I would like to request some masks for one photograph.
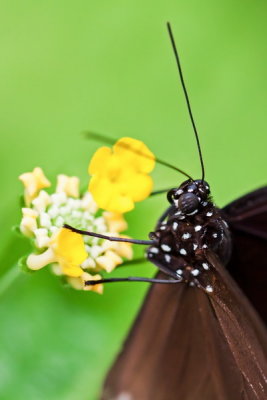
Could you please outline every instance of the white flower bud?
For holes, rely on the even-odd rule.
[[[111,272],[115,267],[123,262],[122,258],[120,257],[114,252],[110,250],[108,250],[104,255],[97,258],[96,260],[98,265],[102,268],[108,272]]]
[[[50,228],[51,226],[51,222],[49,214],[45,212],[41,212],[40,215],[40,223],[41,227]]]
[[[49,194],[43,190],[39,192],[39,194],[32,202],[33,205],[35,210],[37,210],[40,214],[40,212],[44,212],[46,210],[47,206],[51,204],[51,200]]]
[[[92,213],[93,214],[95,214],[98,209],[98,207],[92,196],[89,192],[86,192],[86,193],[82,199],[81,201],[82,205],[81,205],[83,209],[88,211]]]
[[[74,176],[70,177],[62,174],[57,176],[57,182],[56,193],[64,193],[68,196],[73,197],[79,197],[79,178]]]
[[[38,213],[34,210],[30,208],[24,208],[22,209],[23,217],[21,221],[20,228],[20,229],[23,234],[28,237],[29,237],[33,236],[33,231],[37,228],[37,224],[36,220],[38,216]]]
[[[48,235],[48,230],[45,228],[39,228],[40,229],[36,229],[34,232],[36,239],[35,238],[35,243],[38,248],[48,247],[51,239],[50,238]]]
[[[56,259],[54,251],[53,251],[51,247],[44,252],[43,253],[38,255],[36,254],[32,254],[28,257],[26,262],[28,267],[33,270],[38,270],[51,263],[56,261]]]
[[[96,267],[96,263],[92,257],[88,257],[81,265],[82,268],[85,269],[90,268],[94,268]]]

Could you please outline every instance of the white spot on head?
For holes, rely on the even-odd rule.
[[[202,247],[203,249],[208,248],[207,244],[204,244]]]
[[[181,276],[183,274],[183,270],[181,269],[177,269],[176,271],[176,275],[179,276]]]
[[[200,272],[198,269],[195,269],[191,271],[191,274],[194,276],[198,276]]]
[[[212,235],[215,239],[216,237],[217,239],[218,235],[217,233],[213,233]]]
[[[196,225],[194,229],[196,232],[200,231],[202,228],[202,226],[200,225]]]
[[[194,243],[193,246],[193,250],[196,250],[198,246],[196,246],[198,245]]]
[[[183,190],[182,189],[178,189],[175,194],[177,195],[181,195],[183,192]]]
[[[168,252],[172,251],[171,250],[171,247],[169,245],[163,244],[162,243],[161,248],[162,250]]]
[[[166,228],[165,224],[164,226],[163,224],[161,227],[160,225],[160,230],[165,230]]]
[[[182,238],[186,240],[187,239],[189,239],[192,235],[189,233],[184,233],[182,236]]]
[[[173,230],[176,230],[178,227],[178,223],[176,222],[175,221],[172,225]]]
[[[182,248],[179,250],[180,254],[185,255],[187,255],[187,251],[183,248]]]
[[[198,211],[198,209],[194,210],[193,212],[189,213],[186,214],[190,216],[196,214]]]
[[[208,185],[205,185],[205,187],[208,191],[210,189]]]
[[[206,213],[206,217],[207,216],[209,217],[213,215],[213,212],[210,211]]]
[[[158,254],[159,253],[159,249],[155,247],[151,247],[149,250],[150,253]]]
[[[206,291],[211,293],[212,291],[213,293],[213,289],[211,285],[207,285],[205,289],[206,289]]]
[[[209,265],[206,263],[202,263],[202,265],[205,270],[209,270]]]
[[[186,191],[189,192],[193,192],[195,190],[192,188],[190,188]]]
[[[168,264],[171,260],[171,256],[168,254],[166,254],[165,257],[166,262],[168,262]]]

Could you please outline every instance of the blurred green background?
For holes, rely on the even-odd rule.
[[[66,289],[46,270],[30,275],[21,274],[8,288],[5,273],[27,249],[27,243],[13,235],[10,228],[20,220],[19,195],[23,192],[16,176],[37,166],[41,166],[53,182],[57,173],[77,175],[87,184],[87,165],[98,144],[82,140],[80,132],[89,128],[117,138],[126,135],[144,140],[157,156],[175,164],[195,177],[201,177],[196,146],[181,90],[165,24],[167,20],[171,21],[181,56],[186,80],[201,140],[208,180],[211,185],[215,201],[221,206],[246,192],[266,183],[266,130],[267,4],[263,1],[231,1],[215,2],[210,0],[142,1],[70,1],[2,0],[0,10],[0,46],[1,54],[0,73],[1,191],[0,214],[1,225],[0,338],[0,399],[11,400],[96,400],[108,366],[119,349],[146,290],[146,284],[115,284],[105,288],[104,296]],[[144,239],[167,204],[162,194],[138,204],[135,210],[127,215],[130,236]],[[184,178],[159,165],[154,172],[155,188],[178,185]],[[154,268],[145,264],[138,267],[117,270],[115,275],[153,275]]]

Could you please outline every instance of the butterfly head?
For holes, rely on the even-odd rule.
[[[193,180],[187,180],[181,184],[178,188],[171,189],[167,195],[168,201],[178,209],[181,213],[181,215],[193,215],[197,213],[201,209],[207,205],[210,198],[210,188],[207,182],[200,180],[191,181]]]

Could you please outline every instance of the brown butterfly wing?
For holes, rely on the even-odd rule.
[[[253,309],[214,255],[209,255],[208,260],[214,267],[210,273],[210,282],[217,287],[213,293],[207,294],[204,290],[190,287],[183,283],[175,285],[152,285],[146,299],[121,353],[109,373],[104,386],[102,400],[216,400],[262,400],[267,398],[267,363],[266,359],[267,345],[267,337],[265,329]]]
[[[233,250],[231,258],[227,268],[231,274],[248,297],[265,322],[267,322],[267,292],[266,288],[267,278],[267,258],[266,254],[267,242],[267,187],[264,187],[248,194],[231,203],[222,210],[226,219],[229,223],[233,241]]]

